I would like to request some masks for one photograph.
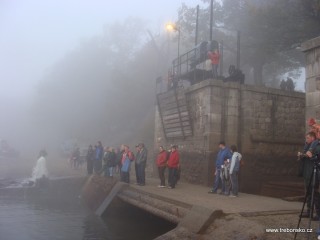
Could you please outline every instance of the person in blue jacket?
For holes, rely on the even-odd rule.
[[[212,190],[209,191],[209,193],[217,193],[220,183],[220,181],[222,186],[221,188],[221,192],[219,193],[223,194],[225,191],[225,187],[221,179],[221,168],[224,164],[224,160],[227,159],[231,159],[232,155],[231,151],[230,150],[226,145],[224,141],[220,141],[218,147],[219,145],[219,151],[217,155],[216,162],[215,173],[215,181]]]

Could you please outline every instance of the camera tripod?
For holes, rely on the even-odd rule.
[[[313,211],[315,204],[315,193],[317,189],[316,188],[316,181],[320,181],[317,179],[320,168],[319,170],[319,162],[317,161],[313,161],[313,170],[309,181],[307,190],[305,196],[303,204],[299,217],[298,226],[297,224],[297,228],[298,230],[301,222],[302,215],[304,211],[305,206],[311,191],[311,198],[310,209],[308,225],[308,229],[311,229],[311,223],[313,215]],[[307,232],[308,236],[308,240],[310,239],[310,234],[311,236],[312,232]],[[296,240],[297,234],[298,232],[296,231],[294,236],[294,240]],[[320,232],[318,228],[317,232],[317,236],[319,236]],[[320,225],[320,219],[318,219]]]

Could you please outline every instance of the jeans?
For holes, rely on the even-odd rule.
[[[221,169],[216,169],[215,181],[213,187],[212,191],[217,192],[217,191],[219,187],[221,181],[221,190],[224,194],[225,190],[225,187],[223,182],[221,178]]]
[[[169,166],[168,170],[169,168],[169,174],[168,185],[173,188],[175,188],[176,182],[177,182],[178,170],[177,168],[170,168]]]
[[[238,191],[239,187],[238,182],[238,171],[232,171],[234,172],[230,175],[231,179],[232,193],[234,195],[238,195]]]
[[[217,78],[218,76],[218,64],[212,64],[212,70],[213,78]]]
[[[137,180],[138,184],[143,184],[144,186],[145,182],[145,169],[146,163],[144,162],[137,164]]]
[[[107,169],[108,171],[108,175],[106,175],[112,177],[113,175],[113,171],[114,167],[109,167]]]

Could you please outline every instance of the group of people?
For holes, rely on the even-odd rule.
[[[320,124],[317,124],[314,118],[310,118],[308,121],[309,131],[305,136],[305,143],[304,148],[302,152],[298,152],[299,168],[299,176],[303,176],[306,194],[307,211],[302,213],[301,217],[311,218],[314,220],[319,220],[320,214],[320,208],[319,185],[319,177],[320,155]],[[313,200],[315,211],[315,215],[313,215],[313,207],[311,201],[312,191],[314,196]],[[316,170],[316,174],[314,180],[314,185],[312,184],[314,169]]]
[[[217,155],[214,174],[215,176],[215,181],[212,189],[208,193],[216,194],[221,184],[221,191],[218,193],[220,194],[232,197],[238,197],[239,183],[238,179],[242,156],[238,151],[236,146],[232,145],[229,150],[224,141],[220,141],[218,147],[219,145],[219,151]]]
[[[102,174],[107,177],[113,177],[115,172],[120,173],[120,177],[122,182],[130,183],[130,175],[131,163],[135,162],[136,179],[138,185],[145,185],[145,171],[147,159],[148,152],[143,143],[139,143],[136,147],[136,154],[133,153],[127,145],[122,145],[116,149],[112,147],[103,147],[101,141],[99,141],[95,146],[89,145],[86,157],[87,165],[87,172],[90,176],[93,173],[101,175]]]
[[[176,185],[180,175],[180,156],[178,152],[177,147],[176,145],[171,146],[171,147],[170,151],[166,151],[163,146],[159,146],[159,152],[156,160],[156,164],[157,164],[160,181],[160,185],[157,187],[163,188],[167,186],[169,189],[173,189]],[[168,167],[168,185],[166,185],[165,176],[165,171]]]

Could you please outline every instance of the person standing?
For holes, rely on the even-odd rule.
[[[99,174],[102,168],[102,160],[104,152],[104,151],[101,141],[98,141],[97,145],[95,147],[95,155],[94,168],[94,172],[97,174]]]
[[[80,159],[80,151],[79,147],[76,147],[72,154],[72,157],[73,169],[77,169],[79,165]]]
[[[130,151],[128,146],[126,145],[124,145],[124,151],[122,156],[121,165],[122,163],[121,172],[121,181],[126,183],[130,183],[130,166],[132,161],[134,161],[134,154]]]
[[[221,168],[221,175],[222,185],[224,186],[225,192],[224,190],[224,195],[229,196],[231,187],[230,170],[230,160],[228,159],[224,159],[224,164]]]
[[[158,169],[160,181],[160,185],[158,187],[162,188],[165,187],[165,171],[167,163],[168,154],[167,151],[164,150],[163,146],[160,146],[159,149],[159,153],[157,157],[156,162]]]
[[[113,177],[114,168],[116,165],[116,156],[114,150],[113,151],[112,147],[108,147],[105,149],[104,160],[104,176],[109,177]]]
[[[135,169],[136,179],[136,183],[138,186],[140,181],[139,177],[138,170],[138,165],[136,160],[135,162]],[[140,158],[139,157],[140,151],[139,145],[137,145],[135,146],[136,152],[136,159]]]
[[[88,175],[91,175],[93,172],[94,156],[94,151],[92,145],[89,145],[86,158],[87,164],[87,171]]]
[[[177,150],[177,146],[175,145],[174,144],[171,148],[171,152],[167,163],[169,172],[168,187],[170,189],[176,188],[175,187],[177,180],[178,170],[180,162],[180,158],[179,154]]]
[[[138,145],[139,149],[139,153],[137,157],[136,156],[136,161],[138,173],[137,175],[138,177],[138,185],[143,186],[145,185],[145,171],[147,159],[147,156],[148,152],[143,143],[141,143]]]
[[[121,145],[120,148],[117,148],[116,155],[116,168],[117,168],[116,172],[120,174],[121,174],[122,161],[122,157],[124,152],[124,145]]]
[[[308,132],[306,135],[306,144],[304,148],[304,153],[298,152],[298,156],[300,160],[304,162],[303,166],[303,170],[302,170],[307,198],[307,212],[303,213],[302,213],[301,217],[303,217],[308,218],[310,215],[312,211],[311,210],[311,200],[312,190],[308,189],[311,179],[313,172],[314,161],[319,143],[314,132]],[[315,181],[315,186],[310,185],[311,186],[309,187],[314,189],[314,201],[316,210],[317,218],[320,216],[319,195],[319,181],[317,181],[319,180]],[[316,175],[316,179],[318,179],[318,172]]]
[[[218,49],[214,49],[213,52],[209,51],[208,53],[208,57],[211,61],[212,69],[213,78],[217,78],[218,76],[218,68],[220,59],[220,55],[218,51]]]
[[[220,194],[223,194],[225,191],[225,187],[221,180],[221,168],[223,164],[224,166],[224,160],[226,159],[230,159],[232,156],[231,152],[227,146],[226,148],[226,145],[224,141],[220,141],[219,145],[219,151],[217,155],[216,162],[215,176],[215,180],[214,185],[211,191],[207,192],[210,193],[217,193],[217,191],[221,181],[221,185],[222,185]]]
[[[233,144],[230,148],[232,153],[231,163],[230,168],[231,184],[232,190],[232,195],[231,193],[230,197],[237,197],[238,195],[239,184],[238,183],[238,178],[240,166],[240,162],[242,158],[242,156],[238,151],[236,146],[234,145]]]

